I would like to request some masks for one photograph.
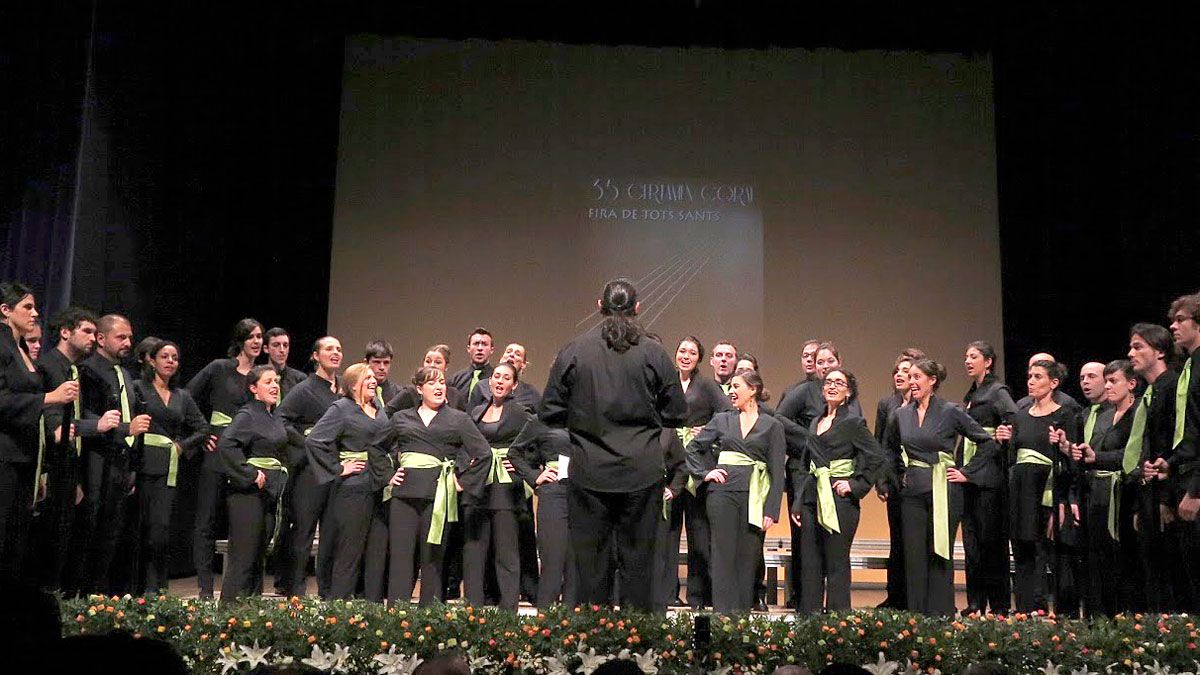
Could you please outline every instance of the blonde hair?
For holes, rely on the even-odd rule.
[[[342,383],[342,392],[348,398],[354,400],[356,391],[358,386],[365,376],[372,373],[368,364],[361,362],[357,362],[346,368],[341,377]]]

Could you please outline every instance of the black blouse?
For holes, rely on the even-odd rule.
[[[250,399],[246,375],[238,372],[236,359],[226,358],[214,360],[207,365],[187,383],[186,388],[207,419],[214,411],[224,413],[232,418]]]
[[[887,432],[887,449],[897,455],[904,449],[910,459],[918,460],[932,466],[940,461],[939,453],[953,454],[959,435],[969,438],[979,445],[978,451],[968,466],[961,466],[961,458],[956,458],[955,466],[970,479],[974,480],[975,473],[998,452],[998,444],[980,425],[965,412],[937,396],[933,396],[928,403],[923,423],[918,422],[917,401],[911,401],[897,410]],[[922,495],[932,492],[932,469],[913,466],[903,467],[904,484],[903,493],[911,495]]]
[[[222,433],[218,442],[218,451],[224,472],[232,489],[244,492],[258,490],[254,483],[258,469],[246,463],[248,459],[256,457],[273,458],[286,463],[285,448],[287,441],[287,433],[282,423],[268,411],[266,404],[258,400],[252,400],[241,408],[234,417],[233,421]],[[273,498],[282,493],[287,479],[282,471],[266,471],[267,481],[265,489]]]
[[[312,428],[304,443],[309,463],[318,484],[323,485],[339,478],[342,470],[340,452],[368,452],[367,470],[348,476],[342,481],[340,489],[347,489],[359,492],[369,492],[381,489],[392,476],[394,469],[388,454],[373,444],[374,439],[386,431],[390,421],[384,411],[378,411],[373,419],[351,398],[341,397],[332,404]]]
[[[402,409],[390,417],[390,423],[376,438],[373,444],[393,458],[396,466],[400,466],[400,458],[405,453],[411,452],[427,454],[442,460],[455,459],[455,471],[465,492],[480,493],[491,459],[491,448],[467,414],[444,404],[426,426],[419,416],[419,408]],[[428,469],[406,468],[404,483],[393,488],[393,497],[433,499],[440,470],[433,468]]]
[[[982,427],[995,428],[1010,421],[1018,409],[1007,386],[990,373],[985,375],[982,383],[973,383],[964,396],[963,402],[968,415]],[[991,455],[991,460],[981,465],[973,477],[972,482],[983,487],[998,488],[1004,484],[1006,470],[1003,453],[998,452]],[[961,458],[961,448],[959,452]]]
[[[687,447],[687,468],[697,480],[703,480],[709,471],[719,467],[725,469],[728,474],[725,484],[709,483],[710,492],[748,492],[753,466],[718,465],[718,458],[721,451],[733,451],[742,453],[753,459],[767,464],[771,486],[764,508],[764,515],[774,518],[779,513],[785,478],[786,443],[783,426],[774,416],[761,413],[749,432],[743,439],[740,426],[740,414],[736,409],[716,414]]]
[[[481,433],[488,442],[491,448],[509,448],[509,455],[514,454],[511,448],[532,416],[522,404],[514,400],[508,400],[503,405],[500,419],[494,423],[484,423],[482,419],[491,403],[480,404],[472,411],[472,416]],[[479,506],[497,510],[510,510],[524,503],[524,482],[520,475],[515,475],[516,463],[510,475],[512,483],[495,483],[484,486]]]
[[[169,402],[164,404],[156,388],[151,384],[141,381],[135,384],[145,405],[145,411],[151,418],[149,433],[158,434],[169,438],[179,445],[185,458],[189,459],[202,450],[209,436],[209,424],[186,389],[171,387]],[[148,446],[144,451],[141,472],[151,475],[165,475],[169,472],[170,456],[167,450]]]
[[[29,371],[19,351],[19,347],[8,325],[0,323],[0,461],[16,463],[36,463],[39,441],[38,428],[42,413],[44,398],[42,376],[39,370]]]
[[[276,408],[275,414],[282,422],[288,434],[288,460],[289,470],[298,470],[307,464],[308,456],[305,450],[305,437],[326,412],[341,396],[333,390],[334,385],[313,372],[302,382],[294,387],[287,397]]]
[[[1135,403],[1121,417],[1110,424],[1099,434],[1094,433],[1091,441],[1089,442],[1096,454],[1096,462],[1089,464],[1083,464],[1085,468],[1092,470],[1121,470],[1124,457],[1124,450],[1131,432],[1133,419],[1137,403],[1135,398]],[[1115,418],[1115,410],[1110,406],[1111,417]]]
[[[884,468],[884,457],[881,448],[870,432],[861,416],[854,415],[845,405],[838,407],[831,425],[822,435],[817,432],[821,417],[811,421],[808,443],[808,460],[819,467],[827,467],[833,460],[854,459],[855,468],[852,476],[848,478],[851,488],[851,496],[855,499],[862,499],[880,478],[880,473]],[[817,500],[816,479],[805,466],[800,471],[792,472],[799,503],[815,504]],[[840,479],[830,478],[831,483]]]

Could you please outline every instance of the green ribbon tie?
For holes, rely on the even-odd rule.
[[[1101,404],[1094,404],[1089,408],[1089,412],[1084,425],[1083,436],[1084,442],[1090,444],[1098,414],[1101,407]]]
[[[817,519],[819,524],[829,532],[840,532],[840,527],[832,485],[832,479],[850,478],[855,472],[855,463],[853,459],[838,459],[830,462],[828,466],[818,466],[814,463],[810,463],[809,473],[816,478],[817,501]]]
[[[167,477],[167,486],[172,487],[176,487],[177,483],[179,458],[178,454],[175,450],[175,442],[171,439],[163,435],[151,433],[144,434],[144,445],[147,446],[166,450],[169,454],[169,467]]]
[[[263,470],[281,471],[285,475],[288,473],[286,468],[279,459],[272,457],[252,457],[246,460],[247,464]],[[284,492],[281,491],[276,504],[276,514],[274,527],[267,546],[267,554],[268,556],[273,552],[277,542],[281,527],[283,510],[283,502]]]
[[[38,489],[40,487],[46,443],[45,420],[44,415],[40,415],[38,421],[38,449],[34,479],[34,487],[32,504],[36,506]]]
[[[121,422],[128,424],[131,422],[131,413],[127,389],[122,367],[114,364],[114,368],[119,386],[119,400],[121,416]],[[135,440],[133,436],[126,436],[124,440],[127,446],[132,448]]]
[[[978,450],[978,445],[970,439],[964,436],[963,439],[963,465],[965,466],[971,462]],[[990,435],[995,435],[996,427],[983,427],[983,430]]]
[[[1177,383],[1175,397],[1175,426],[1172,443],[1172,450],[1180,444],[1184,436],[1187,400],[1190,378],[1192,359],[1188,357]]]
[[[425,453],[413,452],[405,452],[400,455],[400,464],[401,468],[426,469],[436,469],[440,471],[435,490],[430,528],[426,540],[428,544],[441,545],[444,527],[447,522],[459,522],[458,497],[454,479],[454,471],[455,463],[453,459],[442,459]]]
[[[383,397],[383,387],[377,385],[375,395],[375,403],[377,410],[383,411],[385,407],[385,403]]]
[[[1110,499],[1107,510],[1107,527],[1111,538],[1115,541],[1119,541],[1119,532],[1117,528],[1117,514],[1119,503],[1119,482],[1122,472],[1117,470],[1095,470],[1091,472],[1094,479],[1109,482]]]
[[[949,503],[947,469],[955,464],[954,456],[945,452],[938,452],[939,461],[933,465],[908,457],[905,451],[906,465],[932,469],[932,513],[935,554],[944,559],[951,560],[951,553],[949,523]]]
[[[481,373],[481,369],[473,369],[472,377],[470,383],[468,390],[467,398],[469,399],[473,392],[477,386],[480,380]]]
[[[1147,413],[1151,403],[1153,391],[1152,387],[1148,387],[1141,399],[1136,405],[1129,439],[1124,449],[1122,465],[1123,472],[1127,474],[1131,473],[1137,469],[1142,453],[1143,440],[1146,423]]]
[[[82,416],[81,397],[77,397],[73,403],[74,418],[77,424]],[[82,449],[81,438],[77,431],[72,443],[75,449],[77,457],[81,455]],[[70,365],[71,380],[78,383],[80,379],[78,368],[74,365]]]
[[[721,451],[718,457],[717,465],[738,466],[748,466],[753,467],[750,477],[749,486],[749,496],[748,523],[762,530],[765,504],[770,488],[770,477],[766,463],[755,459],[743,453],[735,451]]]
[[[1032,449],[1026,448],[1018,448],[1016,458],[1016,464],[1032,464],[1051,467],[1051,472],[1047,477],[1042,496],[1041,505],[1045,507],[1053,507],[1053,461],[1048,457]]]

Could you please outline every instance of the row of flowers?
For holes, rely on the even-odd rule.
[[[223,673],[247,671],[261,665],[300,663],[331,673],[410,674],[425,658],[449,652],[463,655],[476,673],[589,674],[608,659],[631,659],[646,673],[768,673],[781,664],[803,664],[815,670],[834,662],[861,664],[876,675],[959,673],[976,661],[995,661],[1011,672],[1050,675],[1118,673],[1200,674],[1197,629],[1188,615],[1129,615],[1090,623],[1045,616],[982,617],[952,621],[882,610],[781,618],[712,616],[709,644],[702,649],[695,644],[694,615],[683,613],[670,617],[633,614],[606,607],[556,608],[530,616],[459,606],[385,606],[364,601],[324,602],[309,598],[252,598],[224,603],[166,596],[148,598],[91,596],[62,602],[66,635],[125,631],[139,638],[168,640],[196,672]]]

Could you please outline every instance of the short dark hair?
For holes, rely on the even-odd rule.
[[[157,348],[163,340],[155,336],[147,336],[140,341],[135,348],[133,353],[135,363],[144,363],[151,354],[157,352]]]
[[[1170,321],[1174,321],[1175,315],[1181,311],[1185,312],[1195,322],[1200,323],[1200,293],[1194,293],[1181,296],[1175,299],[1170,306],[1168,318]]]
[[[476,327],[468,336],[468,346],[472,338],[476,335],[485,335],[494,341],[494,337],[490,331],[484,327]]]
[[[264,341],[268,343],[272,339],[276,337],[288,337],[290,341],[290,335],[288,331],[281,327],[273,327],[264,333]]]
[[[277,375],[273,365],[269,364],[260,364],[253,367],[247,375],[247,387],[257,384],[265,373],[269,372]]]
[[[414,386],[419,387],[431,381],[435,381],[439,376],[444,377],[444,373],[440,370],[431,366],[422,366],[416,370],[411,380]]]
[[[841,359],[840,354],[836,345],[833,341],[825,341],[818,344],[817,354],[821,351],[830,351],[840,363]]]
[[[1130,338],[1137,336],[1143,339],[1151,348],[1164,354],[1164,360],[1171,355],[1173,339],[1170,332],[1161,325],[1143,322],[1135,324],[1130,328]]]
[[[1066,368],[1060,363],[1055,361],[1039,360],[1029,365],[1030,369],[1037,367],[1044,369],[1049,377],[1062,383],[1066,377]]]
[[[941,364],[929,358],[920,359],[913,363],[911,367],[919,370],[927,376],[935,379],[933,387],[933,391],[937,391],[947,378],[948,374],[946,368]]]
[[[736,344],[733,340],[729,339],[720,339],[715,342],[713,349],[714,350],[721,345],[727,345],[733,348],[736,359],[740,353]]]
[[[1112,361],[1105,365],[1103,373],[1106,378],[1120,371],[1127,380],[1133,380],[1137,377],[1130,361],[1126,359],[1119,359]]]
[[[61,310],[50,319],[49,330],[56,338],[61,330],[65,329],[72,332],[80,328],[83,323],[91,323],[95,326],[98,318],[89,310],[75,306],[71,306]]]
[[[829,370],[826,375],[822,380],[822,388],[826,379],[831,374],[837,372],[843,374],[846,379],[848,387],[848,394],[847,403],[857,398],[859,393],[857,379],[852,372],[840,367],[836,367]]]
[[[22,283],[17,281],[0,281],[0,303],[14,308],[24,297],[33,295],[32,291],[29,287]]]
[[[383,339],[376,339],[367,343],[365,350],[365,359],[373,359],[394,358],[394,351],[390,343]]]

